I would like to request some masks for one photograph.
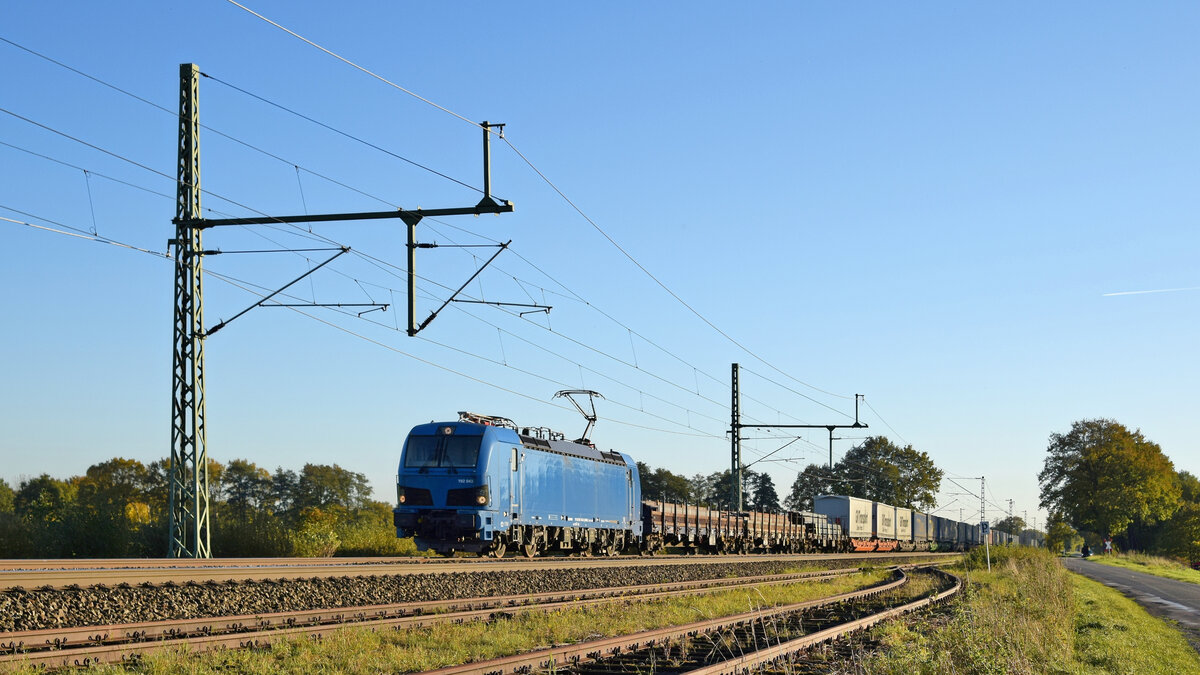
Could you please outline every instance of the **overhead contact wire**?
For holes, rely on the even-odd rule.
[[[637,267],[673,298],[721,336],[763,364],[787,378],[813,390],[834,397],[848,399],[852,397],[828,391],[794,377],[759,356],[713,323],[662,282],[618,243],[563,192],[505,136],[499,137],[555,192],[597,231]],[[226,1],[332,57],[406,94],[478,128],[490,131],[477,122],[436,103],[305,37],[234,0]]]
[[[838,396],[838,395],[820,389],[787,374],[762,359],[721,330],[687,303],[653,275],[614,240],[575,204],[526,157],[511,142],[505,139],[509,146],[549,185],[588,222],[639,268],[674,298],[724,337],[773,369],[790,378],[799,382],[805,386],[829,395]],[[281,105],[245,90],[206,73],[201,73],[206,77],[225,85],[246,95],[278,108],[334,132],[378,150],[396,158],[452,181],[461,185],[479,191],[475,187],[426,166],[422,165],[367,141],[347,133]],[[295,33],[251,10],[233,1],[232,3],[285,31],[297,38],[374,77],[402,91],[455,116],[477,127],[482,127],[478,124],[466,118],[440,106],[370,71]],[[169,114],[174,114],[173,111],[130,92],[49,57],[4,38],[0,37],[2,41],[77,74],[121,93]],[[162,176],[170,178],[169,176],[121,156],[62,133],[6,110],[3,112],[13,115],[23,120],[64,136],[100,151],[111,155]],[[592,308],[616,323],[626,328],[630,333],[631,338],[635,331],[580,297],[575,293],[526,259],[521,255],[522,260],[533,267],[572,294],[582,303]],[[203,127],[219,135],[284,163],[290,163],[289,161],[246,142],[208,127]],[[357,189],[319,173],[305,168],[303,170],[318,177],[386,204],[396,206],[388,201]],[[637,333],[638,336],[654,347],[687,365],[691,365],[682,359],[675,353],[665,349],[652,340],[647,339],[644,335]],[[698,372],[704,372],[705,376],[720,384],[719,379],[704,371],[692,366]],[[245,208],[249,208],[232,200],[209,192],[215,197],[229,201]],[[820,405],[825,405],[793,390],[788,390]],[[299,178],[298,172],[303,168],[298,165],[292,164],[296,168],[298,180]],[[670,384],[674,384],[663,378],[656,376],[654,377]],[[449,226],[467,232],[468,230],[444,223]],[[718,403],[706,397],[700,397],[713,403]],[[470,233],[481,238],[487,238],[477,233]],[[324,237],[320,238],[325,241],[332,242],[333,240]],[[145,188],[126,183],[125,184],[145,190]],[[641,370],[640,366],[634,365],[634,370]],[[684,392],[692,393],[688,389],[681,387]],[[604,353],[593,348],[587,347],[598,353]],[[581,342],[571,340],[583,346]],[[287,223],[292,228],[297,227]],[[619,358],[615,360],[624,363]],[[344,276],[348,276],[340,272]],[[685,410],[689,410],[681,406]]]
[[[482,125],[411,91],[336,53],[297,33],[233,0],[226,1],[270,24],[307,44],[380,81],[408,95],[457,118],[477,128],[484,129]]]

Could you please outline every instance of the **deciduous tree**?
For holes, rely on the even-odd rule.
[[[1074,550],[1075,546],[1083,540],[1078,533],[1066,520],[1060,512],[1051,511],[1047,522],[1046,543],[1047,549],[1052,552],[1057,552]]]
[[[1015,535],[1018,535],[1025,530],[1027,526],[1023,518],[1016,516],[1007,516],[994,524],[990,527],[995,530]]]
[[[46,473],[38,477],[24,481],[19,486],[14,501],[14,506],[18,515],[33,521],[48,522],[62,521],[65,517],[68,507],[74,502],[77,489],[71,482],[55,479]]]
[[[15,492],[8,484],[7,482],[0,478],[0,513],[14,513]]]
[[[764,472],[755,472],[750,482],[751,489],[750,506],[753,510],[768,512],[780,509],[780,504],[778,494],[771,476]]]
[[[366,476],[361,473],[349,471],[337,465],[328,465],[306,464],[300,472],[295,491],[294,504],[300,509],[311,508],[324,509],[336,505],[348,510],[357,510],[364,506],[371,493]]]
[[[834,488],[841,494],[882,502],[892,505],[927,511],[936,504],[936,496],[944,472],[937,468],[927,453],[915,450],[911,445],[897,446],[884,436],[868,437],[861,445],[850,450],[834,467]]]
[[[1172,515],[1180,504],[1181,487],[1172,464],[1158,445],[1146,439],[1139,430],[1131,431],[1113,420],[1097,419],[1076,421],[1068,433],[1051,435],[1043,470],[1039,474],[1042,507],[1061,513],[1075,529],[1095,532],[1101,535],[1121,535],[1136,521],[1151,525]]]
[[[1180,497],[1183,502],[1195,502],[1200,503],[1200,478],[1199,478],[1187,471],[1180,471],[1177,475],[1181,491]]]
[[[832,493],[833,481],[833,473],[826,465],[810,464],[798,474],[785,501],[786,506],[791,510],[811,511],[813,507],[813,496]]]
[[[695,504],[696,500],[692,492],[692,486],[689,480],[685,477],[661,468],[652,469],[643,462],[637,462],[643,498],[653,500],[665,499],[669,501],[687,501]]]
[[[226,503],[234,512],[243,515],[252,510],[262,509],[271,502],[272,484],[271,474],[264,468],[260,468],[252,462],[242,459],[234,459],[226,466],[222,475],[223,491]]]
[[[1183,558],[1192,562],[1200,562],[1200,503],[1188,501],[1183,503],[1173,516],[1164,523],[1159,538],[1158,547],[1163,553]]]

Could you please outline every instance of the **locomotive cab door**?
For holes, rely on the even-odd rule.
[[[519,476],[520,460],[520,449],[516,447],[511,447],[509,479],[509,509],[514,525],[518,516],[522,501],[520,493],[521,483]]]
[[[630,529],[632,529],[634,522],[634,511],[633,494],[634,494],[631,469],[627,469],[627,522]]]

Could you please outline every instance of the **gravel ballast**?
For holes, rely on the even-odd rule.
[[[633,564],[621,567],[442,573],[203,583],[178,585],[99,587],[33,590],[11,589],[0,592],[0,639],[3,632],[283,612],[383,604],[581,590],[597,588],[764,575],[795,569],[795,562],[775,561],[749,561],[733,563],[700,563],[684,565],[652,566]]]

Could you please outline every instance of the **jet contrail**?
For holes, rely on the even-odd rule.
[[[1175,288],[1148,290],[1131,291],[1115,292],[1102,294],[1102,297],[1132,295],[1142,294],[1161,293],[1196,290],[1200,290],[1200,287],[1187,287],[1185,288]]]

